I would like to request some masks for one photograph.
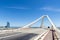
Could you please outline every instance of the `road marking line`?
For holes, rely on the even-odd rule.
[[[47,32],[44,32],[40,35],[36,36],[38,37],[33,40],[37,40],[41,38],[42,38],[43,35],[49,31],[45,31]]]

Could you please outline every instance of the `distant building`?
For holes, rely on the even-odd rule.
[[[10,27],[10,23],[8,21],[7,24],[5,27],[5,28],[9,28]]]

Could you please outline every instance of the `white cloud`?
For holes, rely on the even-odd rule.
[[[28,9],[30,8],[20,7],[7,7],[7,8],[18,9]]]
[[[60,12],[60,9],[51,7],[42,7],[44,8],[40,8],[40,10],[51,11],[53,11]]]

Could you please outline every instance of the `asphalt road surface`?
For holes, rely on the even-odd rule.
[[[37,35],[38,34],[28,33],[24,33],[22,34],[21,33],[11,36],[0,37],[0,40],[28,40]]]
[[[20,32],[17,32],[13,33],[15,32],[12,33],[0,34],[0,40],[31,40],[36,36],[43,33],[44,32],[48,30],[37,28],[30,28],[28,29],[22,29],[18,31]],[[27,32],[27,30],[28,30],[28,31]]]

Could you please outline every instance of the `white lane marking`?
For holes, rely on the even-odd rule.
[[[40,35],[36,36],[38,37],[33,40],[38,40],[39,39],[43,37],[41,36],[43,36],[49,31],[45,31],[47,32],[44,32]]]
[[[46,32],[42,38],[39,40],[43,40],[45,37],[49,32],[50,31]]]

